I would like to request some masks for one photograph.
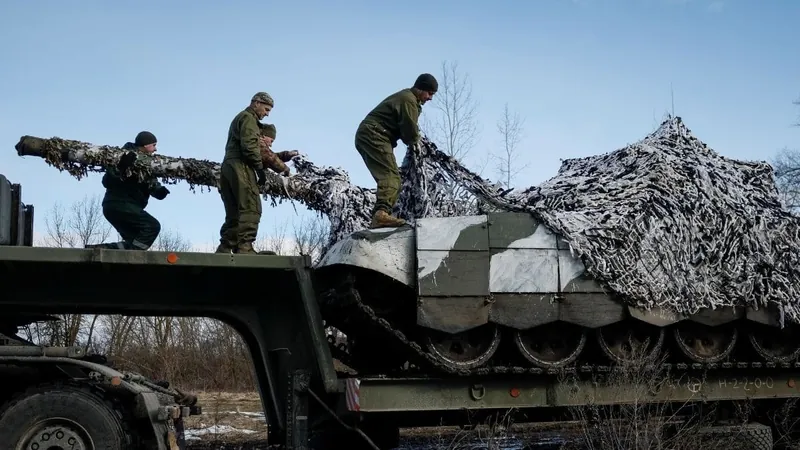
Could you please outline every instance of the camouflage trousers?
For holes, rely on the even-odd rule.
[[[146,250],[150,248],[160,233],[161,227],[160,222],[138,205],[126,202],[118,201],[104,201],[102,205],[104,216],[120,235],[125,242],[127,248],[141,250]]]
[[[220,174],[219,188],[225,211],[225,220],[220,229],[220,245],[232,249],[241,249],[251,246],[256,238],[262,214],[262,204],[254,170],[239,159],[225,159],[222,164]]]
[[[373,213],[380,210],[391,213],[399,195],[401,180],[399,170],[391,142],[379,125],[371,122],[362,121],[355,134],[355,146],[377,184],[376,201]]]

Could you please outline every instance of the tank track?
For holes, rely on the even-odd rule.
[[[373,309],[362,301],[358,292],[352,288],[348,288],[344,291],[336,292],[332,290],[323,295],[323,301],[329,305],[336,305],[337,310],[335,317],[346,317],[347,328],[358,329],[360,334],[369,336],[373,340],[380,340],[389,346],[402,348],[412,364],[408,367],[396,369],[399,374],[407,376],[433,376],[448,375],[460,377],[498,375],[546,375],[608,373],[613,371],[616,366],[612,364],[600,364],[580,363],[576,365],[557,368],[526,367],[513,365],[501,366],[485,366],[469,369],[447,365],[428,352],[385,319],[377,315]],[[785,369],[800,368],[800,362],[785,363],[754,361],[739,361],[735,362],[707,363],[688,362],[666,363],[659,364],[661,369],[667,371],[701,371],[733,369]],[[348,350],[342,345],[329,340],[332,356],[361,373],[361,369]],[[338,319],[328,324],[338,328]]]

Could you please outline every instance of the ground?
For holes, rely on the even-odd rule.
[[[267,428],[259,396],[256,392],[237,393],[221,392],[199,392],[198,397],[198,403],[203,407],[203,415],[189,417],[185,423],[187,443],[192,450],[206,449],[250,449],[265,448],[267,436]]]
[[[258,393],[198,392],[198,402],[203,408],[203,415],[193,416],[186,421],[187,446],[191,450],[247,450],[266,449],[267,429]],[[552,430],[539,429],[533,439],[525,432],[512,434],[503,432],[491,433],[487,430],[479,429],[466,431],[455,427],[437,427],[439,428],[409,429],[401,431],[401,446],[396,450],[463,449],[475,449],[494,448],[506,450],[523,449],[522,440],[532,449],[543,449],[558,448],[561,441]],[[487,444],[491,439],[497,446],[492,448]]]

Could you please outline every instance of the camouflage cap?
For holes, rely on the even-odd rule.
[[[267,93],[265,92],[258,92],[252,97],[251,101],[256,101],[265,103],[271,105],[269,106],[274,106],[274,101],[272,97]]]
[[[275,125],[271,124],[260,124],[261,126],[261,132],[263,136],[266,136],[272,138],[273,140],[276,139],[276,129]]]

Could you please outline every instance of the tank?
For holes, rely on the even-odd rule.
[[[771,166],[765,162],[736,160],[719,155],[692,134],[679,117],[670,117],[643,139],[609,153],[563,160],[557,175],[539,185],[510,193],[493,190],[489,183],[433,150],[422,157],[435,161],[428,173],[417,164],[426,188],[413,191],[395,212],[426,211],[426,215],[406,215],[413,225],[394,229],[365,230],[350,234],[332,245],[316,267],[325,293],[326,318],[352,342],[335,347],[338,357],[365,372],[395,369],[474,374],[490,372],[541,373],[563,370],[602,370],[625,363],[671,364],[683,368],[795,366],[800,350],[797,325],[800,314],[800,271],[796,263],[800,258],[800,220],[781,205]],[[446,179],[465,187],[488,206],[483,213],[454,214],[435,204],[413,205],[427,198],[440,198]]]
[[[652,361],[712,365],[757,360],[771,365],[795,363],[800,352],[795,324],[781,326],[779,314],[774,308],[734,307],[701,310],[693,314],[679,314],[663,308],[638,308],[627,304],[589,275],[582,260],[574,254],[564,239],[528,213],[501,212],[479,215],[418,219],[413,226],[358,231],[334,244],[315,266],[316,273],[328,288],[323,297],[326,321],[349,337],[347,347],[339,346],[337,356],[365,372],[416,367],[456,373],[475,373],[486,367],[494,371],[539,372],[567,367]]]

